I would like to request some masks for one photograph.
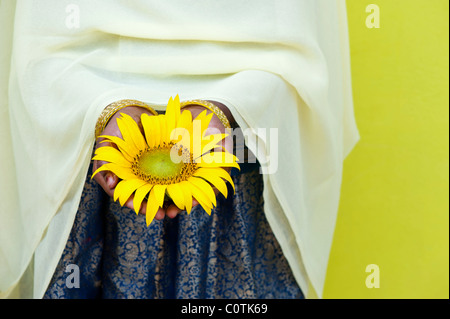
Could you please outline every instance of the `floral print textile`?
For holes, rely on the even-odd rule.
[[[154,220],[147,228],[144,215],[137,215],[131,210],[113,202],[91,177],[92,166],[89,171],[74,225],[59,263],[44,298],[158,298],[162,299],[215,298],[240,299],[247,298],[269,299],[303,298],[302,292],[298,286],[265,217],[263,206],[263,182],[258,163],[243,163],[240,172],[233,170],[232,176],[236,189],[236,193],[229,187],[228,198],[219,195],[216,207],[209,216],[198,204],[189,215],[184,211],[173,219]],[[79,288],[68,285],[69,265],[76,265],[79,270]]]

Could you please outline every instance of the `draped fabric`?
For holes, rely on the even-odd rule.
[[[0,296],[42,298],[62,255],[76,216],[89,167],[96,120],[105,106],[120,99],[134,99],[154,104],[163,104],[178,93],[181,99],[209,99],[224,103],[247,134],[247,144],[261,164],[265,216],[302,291],[306,294],[311,285],[321,297],[323,289],[339,199],[343,160],[359,137],[353,119],[345,2],[332,0],[168,1],[105,1],[2,0],[0,4],[1,24],[1,90],[0,145],[2,152],[0,204]]]

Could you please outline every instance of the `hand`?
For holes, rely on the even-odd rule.
[[[152,116],[151,112],[139,107],[131,106],[123,109],[118,112],[112,117],[102,133],[99,135],[107,135],[123,138],[117,125],[116,119],[123,113],[130,115],[136,122],[142,131],[142,125],[140,119],[142,112]],[[101,171],[94,178],[108,195],[113,198],[114,190],[120,179],[115,174],[110,171]],[[172,203],[167,206],[159,209],[154,218],[158,220],[163,219],[166,215],[170,218],[176,217],[182,210]],[[216,115],[214,115],[206,132],[217,133],[217,130],[225,134],[225,128]],[[192,118],[194,118],[207,108],[197,105],[191,105],[183,108],[182,112],[192,112]],[[231,136],[227,136],[222,142],[222,146],[230,152],[232,152],[233,146],[233,141]],[[100,143],[104,138],[98,138],[96,142],[96,148],[106,146],[117,147],[113,144],[108,142]],[[134,210],[133,203],[134,195],[131,195],[124,206]],[[93,172],[107,162],[95,160],[93,164]],[[143,200],[139,213],[144,215],[146,212],[146,200]],[[217,103],[215,104],[226,109],[224,112],[228,115],[230,114],[224,105]],[[192,208],[200,204],[193,198]],[[215,195],[217,195],[218,190],[214,188]],[[229,168],[223,168],[229,171]]]
[[[130,106],[124,108],[119,111],[111,118],[103,131],[100,135],[116,136],[122,138],[116,119],[119,117],[122,112],[130,116],[137,122],[142,131],[142,125],[140,119],[143,113],[153,116],[149,111],[143,108],[135,106]],[[113,197],[115,187],[116,187],[120,179],[115,174],[110,171],[101,171],[94,176],[94,178],[97,182],[109,196]],[[105,142],[101,143],[104,138],[97,138],[95,149],[106,146],[117,148],[116,145],[109,142]],[[108,162],[103,161],[94,160],[93,167],[93,171],[97,170],[97,169]],[[125,204],[126,207],[133,209],[133,195]],[[145,214],[145,201],[141,207],[140,213]],[[165,216],[162,212],[160,215]]]

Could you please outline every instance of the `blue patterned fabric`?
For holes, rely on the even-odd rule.
[[[302,292],[298,286],[265,217],[263,207],[263,183],[258,164],[243,163],[241,172],[234,172],[232,177],[236,188],[234,196],[230,186],[228,199],[219,196],[216,207],[209,216],[200,206],[195,207],[189,215],[184,211],[174,219],[154,220],[148,228],[144,216],[135,214],[131,209],[121,207],[107,196],[94,180],[90,180],[91,172],[90,168],[74,225],[64,251],[44,298],[187,298],[276,298],[280,299],[303,298]],[[78,266],[80,277],[80,288],[71,288],[66,283],[70,274],[65,267],[71,264]]]

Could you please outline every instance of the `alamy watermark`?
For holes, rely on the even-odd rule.
[[[375,28],[380,28],[380,9],[378,5],[374,4],[369,4],[366,8],[366,13],[370,13],[369,14],[366,18],[365,25],[366,23],[366,27],[370,29]]]
[[[68,264],[65,269],[65,272],[68,273],[65,283],[66,283],[66,287],[70,289],[75,288],[80,288],[80,271],[78,265],[74,264]]]
[[[78,5],[74,4],[68,4],[65,9],[67,16],[66,14],[65,24],[68,29],[79,29],[80,27],[80,9]]]
[[[237,128],[227,130],[227,136],[225,139],[225,145],[215,144],[210,144],[218,142],[211,136],[224,134],[219,129],[213,128],[207,128],[207,134],[202,133],[201,127],[202,127],[201,121],[193,120],[193,128],[191,132],[183,128],[177,128],[171,132],[171,139],[180,140],[172,147],[170,155],[172,162],[177,163],[184,161],[190,161],[190,158],[184,156],[180,149],[180,144],[184,148],[189,147],[188,151],[193,154],[202,154],[201,158],[194,159],[206,164],[217,163],[227,164],[232,163],[234,159],[230,154],[233,154],[238,159],[237,163],[260,163],[260,174],[272,174],[277,172],[278,168],[278,128],[258,128],[254,129],[250,128],[246,129]],[[214,156],[208,153],[212,146],[215,149],[223,146],[226,152],[222,153],[221,156]],[[227,149],[227,139],[232,141],[233,149]],[[252,149],[246,148],[248,144]],[[203,144],[204,149],[201,149]]]
[[[366,277],[365,283],[366,287],[370,289],[375,288],[380,288],[380,269],[378,265],[376,264],[369,264],[368,266],[367,264],[365,271],[370,274]]]

